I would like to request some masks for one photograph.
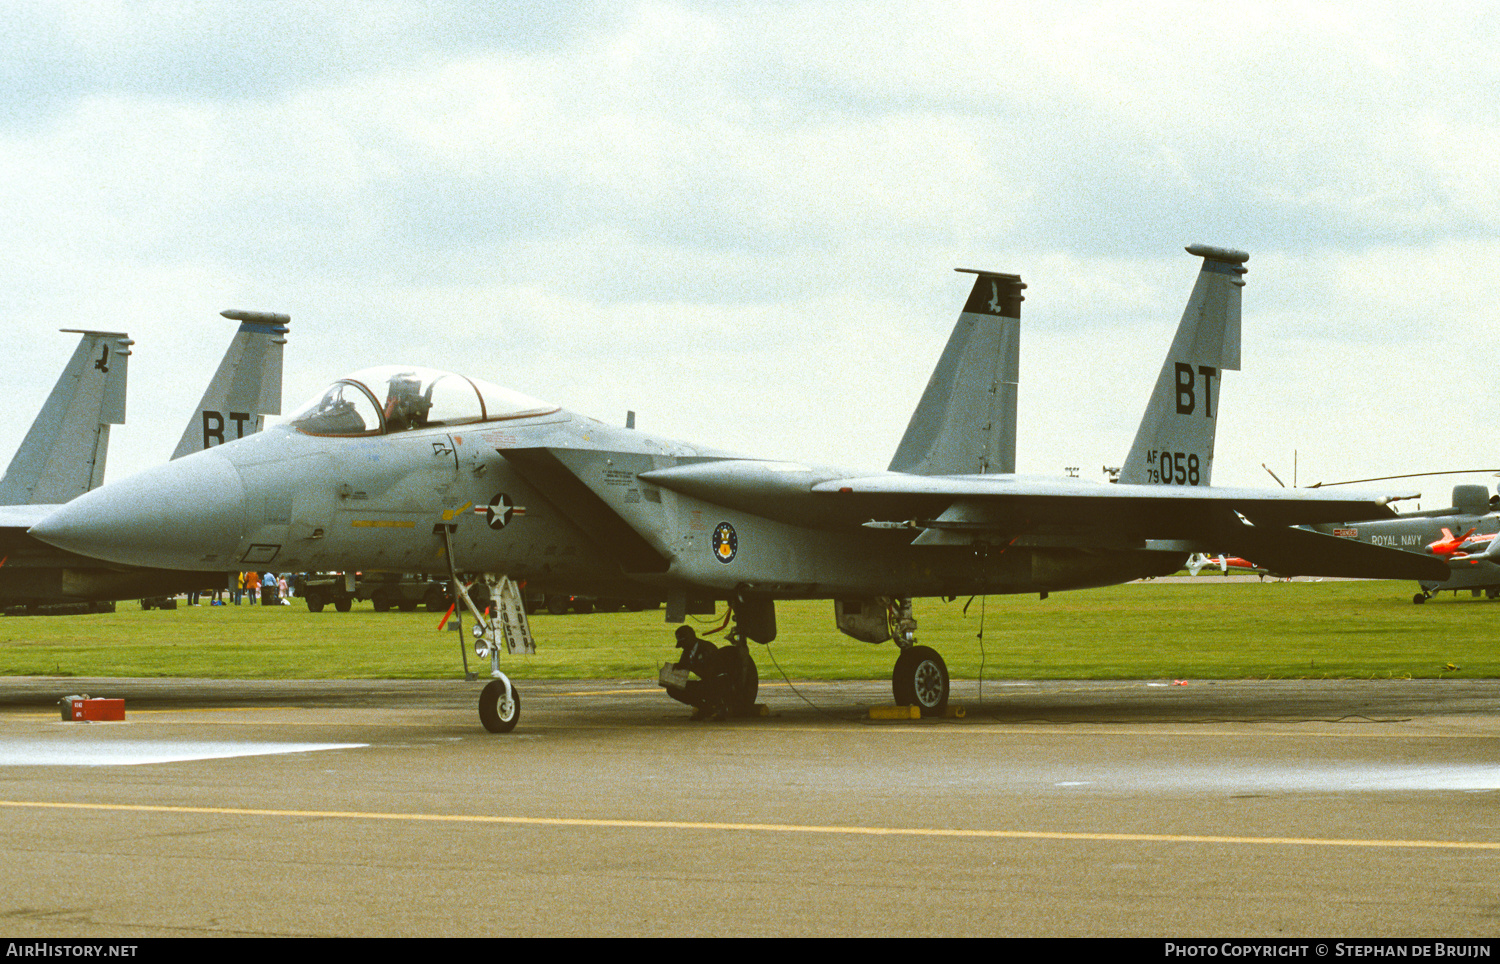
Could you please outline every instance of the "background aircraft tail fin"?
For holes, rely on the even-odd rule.
[[[1011,473],[1015,471],[1017,392],[1019,373],[1019,312],[1025,286],[1019,276],[966,269],[955,270],[976,275],[975,283],[889,467],[890,471],[924,475]]]
[[[225,310],[221,316],[242,322],[219,367],[189,422],[173,455],[174,459],[252,434],[262,428],[265,414],[279,414],[281,409],[283,354],[290,317],[285,314],[231,310]]]
[[[1210,485],[1222,371],[1240,369],[1240,316],[1247,253],[1194,244],[1185,250],[1204,260],[1175,337],[1159,375],[1136,437],[1117,480],[1122,484]]]
[[[64,503],[99,485],[104,475],[110,425],[125,422],[125,395],[131,340],[125,333],[63,329],[82,335],[78,346],[14,456],[0,484],[0,505]]]

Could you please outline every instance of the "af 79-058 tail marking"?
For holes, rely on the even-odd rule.
[[[1210,485],[1222,371],[1240,368],[1240,308],[1247,253],[1195,244],[1186,250],[1204,259],[1195,285],[1118,481],[1125,484]]]

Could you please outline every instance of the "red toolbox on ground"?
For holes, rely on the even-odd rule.
[[[125,717],[124,699],[114,699],[79,697],[67,697],[62,702],[62,721],[123,721]]]

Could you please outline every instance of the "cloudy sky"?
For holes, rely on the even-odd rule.
[[[1487,292],[1500,264],[1500,39],[1490,7],[1463,3],[754,3],[196,2],[11,0],[0,70],[0,282],[15,415],[0,426],[0,459],[12,452],[76,342],[57,328],[116,328],[134,336],[128,423],[111,436],[110,479],[165,461],[235,326],[217,315],[231,306],[291,313],[285,400],[289,409],[344,371],[399,360],[465,371],[612,422],[635,409],[641,429],[758,454],[881,469],[890,457],[968,290],[956,266],[1016,272],[1025,279],[1018,469],[1093,477],[1122,460],[1198,267],[1182,246],[1199,241],[1249,250],[1242,371],[1225,377],[1215,483],[1273,485],[1260,463],[1303,482],[1496,464],[1495,317]],[[1421,483],[1427,507],[1446,503],[1451,478]]]

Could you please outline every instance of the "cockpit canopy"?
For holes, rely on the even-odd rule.
[[[291,417],[288,424],[307,434],[319,436],[361,436],[385,434],[427,427],[450,426],[523,417],[554,412],[557,407],[483,381],[444,371],[417,367],[383,366],[358,371],[342,378],[299,409]]]

